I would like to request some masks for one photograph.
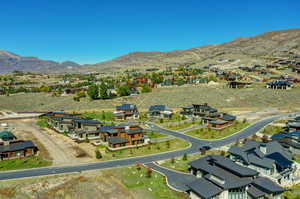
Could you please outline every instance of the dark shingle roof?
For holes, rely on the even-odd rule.
[[[119,137],[111,137],[109,138],[108,139],[108,143],[113,144],[119,144],[126,143],[129,141],[125,138]]]
[[[8,145],[3,146],[5,145],[0,146],[0,153],[7,152],[11,152],[21,150],[28,148],[33,148],[37,147],[31,142],[33,141],[24,141],[22,142],[12,143]]]
[[[117,111],[118,110],[133,110],[137,109],[136,105],[130,104],[122,104],[124,105],[116,106]]]
[[[158,111],[164,111],[168,108],[164,105],[152,105],[151,107],[150,105],[149,112]]]
[[[214,124],[219,124],[220,125],[228,123],[227,121],[219,120],[212,120],[210,121],[209,122],[209,123]]]
[[[77,123],[92,124],[102,124],[103,122],[95,120],[83,119],[75,119],[77,120],[73,120]]]
[[[270,194],[273,193],[280,193],[285,191],[285,189],[276,184],[272,181],[264,177],[259,177],[255,179],[254,179],[252,183],[254,186],[263,191]]]
[[[103,126],[99,129],[101,133],[102,132],[115,133],[119,132],[115,129],[115,126],[113,125],[107,125]]]
[[[247,192],[250,196],[254,198],[258,198],[262,197],[266,195],[266,193],[259,189],[254,186],[249,186],[248,190],[247,191]]]
[[[235,116],[228,114],[222,114],[221,119],[227,121],[232,121],[236,120],[236,116]]]
[[[280,153],[279,152],[275,152],[275,153],[270,154],[265,157],[267,157],[274,160],[278,166],[279,165],[282,168],[286,168],[290,167],[293,163],[293,161],[291,161],[284,156]]]
[[[257,171],[244,167],[235,163],[229,159],[222,156],[214,155],[209,155],[211,156],[206,156],[197,160],[190,162],[189,165],[194,168],[200,170],[206,174],[204,178],[225,189],[236,188],[247,185],[251,182],[251,177],[258,175]]]
[[[223,190],[209,181],[203,178],[201,178],[187,185],[190,189],[191,190],[202,198],[207,199],[211,198],[212,197],[217,195],[223,191]]]

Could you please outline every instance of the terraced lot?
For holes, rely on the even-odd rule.
[[[218,108],[253,108],[278,107],[291,110],[298,108],[300,108],[300,89],[296,88],[291,90],[273,90],[260,87],[243,89],[233,89],[225,88],[223,84],[216,87],[209,87],[205,85],[200,86],[194,86],[170,88],[160,88],[156,89],[151,93],[147,93],[132,97],[128,97],[109,100],[102,100],[92,101],[85,99],[80,102],[75,102],[72,96],[58,97],[51,97],[51,94],[20,94],[8,96],[0,96],[0,109],[16,111],[29,111],[38,110],[42,111],[55,110],[68,110],[72,111],[87,110],[110,110],[114,109],[114,106],[125,102],[137,104],[140,109],[145,110],[151,105],[156,104],[165,104],[171,108],[176,108],[194,103],[201,103],[208,102],[209,104]]]

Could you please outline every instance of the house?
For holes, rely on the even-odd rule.
[[[300,155],[300,131],[295,131],[291,132],[282,132],[272,135],[271,138],[274,141],[278,141],[281,145],[289,150],[294,154],[296,154]]]
[[[182,108],[182,112],[181,110],[180,114],[183,115],[187,117],[193,117],[194,111],[193,110],[193,106],[185,106],[180,108]]]
[[[115,110],[114,115],[115,119],[120,120],[134,119],[138,119],[139,117],[139,113],[137,108],[136,105],[130,104],[122,104],[124,105],[116,106],[116,112]]]
[[[294,86],[293,85],[291,82],[283,80],[274,80],[276,81],[268,82],[267,84],[267,88],[274,89],[290,89]]]
[[[233,146],[228,150],[230,159],[244,166],[246,166],[259,172],[262,176],[266,176],[277,183],[282,184],[293,182],[295,178],[294,172],[296,171],[296,166],[292,160],[292,156],[291,152],[286,149],[276,141],[273,141],[268,143],[264,143],[253,141],[248,141],[241,147],[237,146]]]
[[[115,149],[115,148],[126,147],[134,146],[144,144],[144,131],[138,124],[134,123],[121,123],[121,124],[114,126],[116,125],[107,125],[103,126],[98,130],[102,133],[100,133],[101,139],[103,142],[108,143],[109,147]]]
[[[243,88],[248,86],[252,84],[248,82],[231,81],[229,82],[228,82],[227,86],[230,88]]]
[[[67,117],[78,117],[81,115],[79,114],[73,114],[62,112],[49,112],[45,113],[39,116],[42,117],[47,117],[50,121],[52,118],[59,117],[64,117],[62,116]]]
[[[290,131],[300,131],[300,121],[298,116],[297,118],[296,118],[293,120],[288,121],[286,124],[287,129]]]
[[[33,141],[26,140],[28,141],[18,140],[14,140],[16,141],[12,141],[5,143],[0,143],[0,161],[7,160],[18,159],[35,155],[38,150],[38,148],[31,142]]]
[[[93,139],[100,139],[100,129],[103,125],[103,122],[95,120],[87,119],[76,119],[72,121],[72,123],[69,134],[70,137],[76,140],[81,141],[88,139],[90,140]]]
[[[244,199],[251,198],[249,199],[272,198],[280,198],[281,194],[286,190],[266,178],[260,177],[258,172],[252,169],[244,167],[236,163],[229,159],[219,155],[209,155],[190,162],[189,165],[191,174],[195,175],[198,179],[187,185],[189,194],[191,199],[230,199],[237,198]]]
[[[207,117],[203,117],[202,119],[204,123],[207,123],[207,126],[212,129],[219,130],[220,130],[232,125],[236,119],[236,116],[231,115],[226,113],[220,113],[218,117],[216,118]]]
[[[4,131],[0,131],[0,143],[2,142],[13,141],[11,140],[16,140],[17,138],[12,132],[5,130]]]
[[[80,119],[79,117],[61,116],[59,117],[55,117],[50,119],[50,123],[51,127],[60,133],[70,132],[69,131],[71,130],[69,129],[73,127],[73,121],[77,119],[77,120],[81,120]]]
[[[215,117],[219,116],[218,110],[210,106],[206,103],[202,104],[195,104],[191,105],[193,106],[193,114],[194,116],[203,117]]]
[[[154,118],[160,118],[167,119],[171,119],[173,115],[173,111],[171,109],[164,105],[153,105],[152,107],[151,105],[148,111],[148,113],[149,117]]]

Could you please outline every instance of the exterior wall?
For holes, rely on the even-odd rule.
[[[193,192],[191,190],[190,195],[190,199],[203,199],[197,195]]]
[[[26,157],[33,156],[34,154],[34,150],[33,148],[30,148],[26,149],[18,151],[11,152],[1,153],[1,155],[5,155],[7,157],[3,157],[2,161],[3,160],[7,160],[18,159]]]

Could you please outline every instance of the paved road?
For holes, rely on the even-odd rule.
[[[189,189],[186,185],[196,180],[197,179],[196,176],[195,176],[191,174],[179,172],[173,170],[160,166],[155,163],[147,163],[146,166],[151,167],[151,168],[165,176],[167,180],[168,186],[177,191],[185,192]]]
[[[133,165],[137,162],[144,163],[148,163],[155,162],[160,160],[169,159],[173,157],[181,156],[185,153],[189,154],[198,152],[201,145],[209,143],[214,147],[218,147],[234,142],[238,139],[247,137],[255,133],[268,124],[274,121],[282,118],[288,116],[286,115],[273,116],[260,121],[252,125],[238,133],[230,137],[223,139],[224,140],[210,141],[202,140],[185,135],[181,133],[160,128],[160,127],[154,124],[149,124],[152,129],[180,138],[184,139],[190,142],[191,146],[188,148],[176,151],[159,154],[145,156],[111,161],[91,163],[74,165],[66,166],[55,166],[42,168],[22,170],[17,171],[1,172],[0,175],[0,180],[13,179],[19,178],[41,176],[55,174],[69,173],[74,172],[78,172],[90,170],[102,169],[113,168],[123,166]]]

